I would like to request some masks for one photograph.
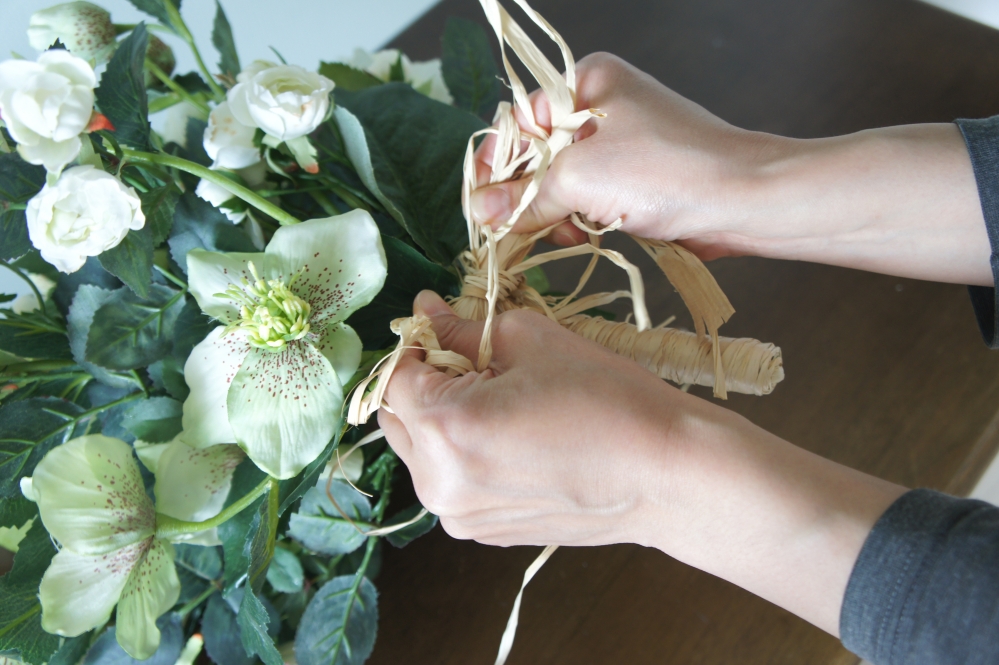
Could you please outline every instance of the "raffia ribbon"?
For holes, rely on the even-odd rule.
[[[397,347],[355,390],[348,407],[347,422],[356,425],[366,422],[378,408],[391,408],[383,401],[387,384],[405,350],[419,347],[426,351],[425,361],[453,376],[487,368],[491,359],[493,323],[496,314],[513,309],[533,309],[572,331],[630,358],[663,378],[681,384],[712,386],[715,396],[725,399],[729,391],[759,395],[768,394],[784,376],[780,348],[751,339],[720,338],[718,330],[735,311],[706,267],[692,253],[674,242],[632,238],[652,257],[681,296],[694,320],[695,332],[651,326],[640,271],[618,252],[600,248],[600,236],[621,226],[622,219],[601,229],[577,213],[569,221],[588,233],[589,243],[529,256],[546,230],[532,235],[513,233],[512,228],[540,191],[540,185],[555,155],[572,143],[574,135],[589,119],[605,117],[598,109],[576,110],[575,60],[563,38],[524,0],[512,0],[558,45],[566,73],[560,73],[497,0],[479,0],[500,43],[502,59],[515,103],[500,102],[493,126],[471,136],[465,155],[462,197],[470,247],[458,258],[464,273],[462,293],[450,303],[458,317],[485,322],[476,363],[440,347],[427,318],[420,316],[394,320],[391,328],[401,337]],[[473,222],[469,205],[472,193],[477,187],[474,151],[476,139],[486,134],[496,135],[489,185],[524,178],[530,180],[510,219],[495,231]],[[525,271],[554,260],[587,255],[592,258],[574,290],[566,297],[543,296],[527,284]],[[578,297],[602,256],[627,271],[630,289]],[[513,51],[534,77],[549,101],[552,126],[550,133],[537,122],[526,88],[509,61],[507,47]],[[557,547],[548,546],[526,572],[499,649],[495,665],[504,665],[514,641],[523,589]],[[583,312],[620,299],[631,298],[635,323],[610,322]],[[514,104],[527,127],[522,130],[514,114]]]

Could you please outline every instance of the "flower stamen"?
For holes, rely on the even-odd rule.
[[[239,306],[240,318],[226,328],[225,335],[237,329],[248,332],[247,341],[255,347],[275,351],[282,351],[287,343],[301,339],[309,334],[311,307],[309,303],[295,294],[291,289],[304,271],[297,272],[286,283],[280,279],[265,280],[259,274],[252,260],[247,266],[253,278],[252,282],[246,278],[242,278],[242,287],[232,283],[220,297],[231,298]]]

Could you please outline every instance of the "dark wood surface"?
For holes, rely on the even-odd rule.
[[[738,311],[722,333],[773,341],[783,348],[787,378],[770,397],[734,396],[726,405],[786,439],[833,460],[908,486],[927,486],[963,494],[970,490],[999,445],[999,353],[988,353],[981,341],[964,288],[867,274],[831,267],[747,258],[717,261],[710,267]],[[999,114],[999,33],[910,0],[534,0],[533,4],[567,39],[577,57],[599,50],[615,52],[737,126],[800,137],[828,136],[879,126]],[[850,664],[858,660],[831,637],[782,610],[655,551],[632,546],[559,550],[527,590],[512,663]],[[440,529],[402,550],[387,549],[380,579],[381,628],[372,663],[491,663],[524,568],[539,551],[535,548],[497,549],[449,539]],[[475,0],[445,0],[392,43],[417,59],[437,56],[445,19],[452,14],[482,21]],[[684,306],[641,254],[613,237],[607,244],[625,249],[647,276],[654,319],[677,313],[684,322]],[[625,285],[617,269],[604,267],[594,282],[600,291]],[[568,285],[577,272],[570,266],[549,271],[556,287]]]

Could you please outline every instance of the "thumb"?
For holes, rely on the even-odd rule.
[[[561,245],[573,245],[586,240],[584,233],[569,223],[561,224],[576,208],[568,206],[552,197],[547,177],[542,183],[537,195],[523,212],[514,227],[516,233],[530,233],[549,227],[556,226],[550,238],[553,243]],[[532,178],[523,179],[498,183],[481,187],[472,192],[469,201],[472,218],[476,223],[497,228],[509,219],[519,204]]]
[[[414,314],[421,314],[428,317],[442,349],[453,351],[471,360],[473,364],[477,361],[479,347],[484,326],[483,322],[473,321],[459,318],[442,298],[432,291],[424,290],[418,294],[414,304]]]

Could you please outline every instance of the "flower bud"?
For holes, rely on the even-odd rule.
[[[260,162],[260,149],[254,145],[255,126],[243,124],[234,115],[228,102],[222,102],[211,112],[204,134],[204,150],[213,161],[212,168],[233,170],[245,168]]]
[[[31,15],[28,31],[28,38],[32,47],[39,51],[46,51],[58,40],[73,54],[86,60],[98,63],[108,60],[115,47],[116,32],[109,13],[101,7],[88,2],[72,2],[54,6]]]
[[[264,61],[257,61],[237,76],[238,83],[228,92],[228,100],[233,116],[243,125],[260,128],[269,135],[281,141],[287,141],[307,135],[313,131],[323,122],[330,107],[330,96],[335,84],[324,76],[295,65],[277,65]]]
[[[96,256],[118,245],[130,231],[143,228],[145,219],[139,198],[133,189],[124,185],[115,177],[90,165],[84,165],[67,169],[54,184],[46,184],[40,192],[28,202],[26,212],[29,237],[33,245],[40,251],[42,258],[64,273],[71,273],[81,268],[89,256]]]
[[[349,63],[352,67],[366,71],[382,81],[389,82],[393,80],[393,68],[401,66],[402,81],[409,84],[419,92],[431,98],[446,104],[451,104],[453,99],[443,78],[441,59],[435,59],[415,63],[397,49],[387,49],[371,54],[358,47]]]
[[[173,71],[176,65],[176,58],[171,48],[164,42],[154,35],[149,35],[149,39],[146,54],[147,58],[162,71],[169,76]],[[146,70],[144,80],[147,87],[153,87],[158,88],[165,87],[161,80]]]
[[[64,50],[52,50],[41,54],[36,62],[25,60],[10,60],[0,63],[0,113],[12,138],[18,142],[17,151],[28,163],[44,165],[47,170],[57,172],[78,156],[81,147],[80,134],[87,128],[93,112],[94,92],[97,82],[93,69],[86,61]]]

